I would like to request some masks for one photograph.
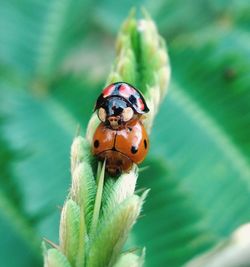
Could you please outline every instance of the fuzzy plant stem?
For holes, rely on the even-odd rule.
[[[59,235],[59,246],[47,249],[44,243],[44,266],[49,267],[124,267],[131,266],[138,267],[143,265],[145,249],[142,249],[141,255],[131,252],[121,252],[131,229],[139,215],[148,190],[140,196],[134,193],[138,174],[138,168],[135,164],[129,173],[124,173],[115,180],[105,176],[105,164],[98,163],[98,168],[96,172],[97,160],[91,155],[91,146],[93,134],[99,122],[97,115],[93,113],[87,128],[86,138],[78,136],[74,139],[71,150],[71,167],[72,183],[69,194],[64,204],[61,215]],[[148,132],[150,132],[154,118],[162,100],[165,96],[170,76],[170,69],[164,40],[159,35],[154,23],[144,10],[143,19],[137,20],[135,16],[133,11],[123,25],[118,36],[116,46],[116,59],[111,72],[107,80],[107,84],[120,81],[128,82],[142,91],[148,104],[150,111],[142,120]]]

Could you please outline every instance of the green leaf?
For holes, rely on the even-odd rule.
[[[142,217],[135,226],[133,232],[132,239],[135,244],[142,246],[144,245],[147,249],[145,262],[145,266],[180,266],[188,259],[194,255],[212,246],[217,239],[212,230],[202,220],[202,213],[192,201],[191,195],[179,183],[171,169],[168,169],[165,161],[158,159],[149,160],[145,163],[148,168],[140,174],[138,181],[138,187],[150,187],[151,191],[144,205]]]
[[[85,70],[77,69],[77,71],[71,68],[67,71],[64,71],[53,80],[49,86],[49,90],[52,98],[64,108],[72,117],[76,118],[78,123],[81,127],[84,132],[85,130],[89,119],[93,112],[95,102],[97,98],[104,83],[95,73],[89,72],[89,65],[87,65]],[[101,64],[102,63],[97,62],[93,67],[93,72],[96,65]],[[87,49],[85,53],[88,53],[89,49]],[[90,77],[91,73],[95,77]],[[85,55],[79,55],[78,58]],[[98,49],[98,47],[95,48]]]
[[[160,30],[166,34],[168,40],[177,36],[183,33],[195,31],[197,29],[201,29],[210,23],[216,17],[216,13],[211,6],[212,1],[208,0],[203,0],[199,1],[193,0],[187,0],[184,2],[180,0],[170,0],[168,1],[160,0],[156,6],[152,1],[148,1],[148,10],[150,10],[153,16],[158,23]]]
[[[246,30],[249,30],[249,25],[250,19],[249,12],[250,8],[248,3],[246,2],[248,1],[236,1],[234,0],[230,2],[230,6],[226,1],[216,1],[214,0],[209,2],[211,7],[216,13],[218,17],[222,17],[222,19],[226,20],[226,21],[235,23],[239,27]]]
[[[20,212],[6,196],[0,193],[0,235],[2,240],[2,244],[0,252],[1,262],[6,263],[10,266],[30,266],[28,265],[37,266],[41,266],[40,243],[39,239],[27,218],[25,218],[23,213]]]
[[[1,146],[0,153],[0,171],[1,169],[0,178],[0,189],[1,193],[8,196],[8,194],[12,196],[11,200],[13,205],[14,205],[21,211],[19,212],[23,212],[22,207],[22,196],[20,188],[20,184],[19,186],[17,179],[13,173],[12,166],[19,159],[17,158],[21,158],[21,151],[17,151],[10,147],[9,143],[8,143],[6,137],[5,139],[2,132],[3,132],[4,123],[7,123],[7,118],[4,118],[0,117],[0,148]]]
[[[10,65],[30,79],[34,79],[34,75],[46,78],[52,74],[58,67],[62,60],[76,42],[82,39],[83,35],[83,30],[86,26],[90,1],[54,0],[47,2],[40,2],[29,0],[25,0],[22,4],[15,2],[5,2],[1,3],[1,10],[0,12],[1,24],[6,26],[2,27],[0,37],[5,42],[1,42],[0,49],[0,57],[3,64]],[[38,81],[44,83],[44,81]]]
[[[26,92],[12,87],[7,83],[2,83],[2,89],[0,93],[2,101],[1,111],[7,114],[11,119],[5,129],[5,135],[8,136],[8,141],[12,143],[15,148],[24,150],[23,152],[30,155],[26,159],[18,162],[15,166],[15,173],[19,175],[17,177],[19,183],[24,185],[22,189],[24,209],[30,217],[36,216],[38,212],[44,214],[51,214],[37,226],[47,237],[51,233],[52,235],[51,240],[56,239],[57,233],[55,222],[57,222],[59,213],[56,209],[57,204],[62,203],[67,187],[70,182],[68,169],[69,169],[68,153],[77,122],[59,105],[52,99],[48,97],[43,98],[38,96],[30,95]],[[52,192],[52,187],[57,189]],[[44,226],[47,230],[44,233]],[[53,215],[51,211],[56,211]]]
[[[221,129],[225,134],[227,139],[236,147],[240,154],[243,153],[243,157],[249,162],[250,145],[245,136],[250,135],[249,120],[249,111],[250,93],[248,84],[250,83],[249,74],[250,68],[247,60],[250,54],[250,49],[244,45],[248,38],[247,34],[236,29],[232,31],[227,27],[215,26],[216,30],[211,27],[206,28],[206,34],[202,34],[198,33],[188,36],[181,40],[174,42],[172,48],[174,57],[172,63],[176,70],[175,75],[175,80],[178,86],[184,89],[193,101],[204,109],[204,113],[208,114],[207,117],[211,117],[216,127]],[[206,84],[204,80],[210,80]],[[240,130],[245,127],[245,131]],[[222,109],[218,108],[223,105]],[[238,53],[239,49],[242,53]],[[199,59],[202,58],[202,63]]]

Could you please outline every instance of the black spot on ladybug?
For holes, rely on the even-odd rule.
[[[129,97],[129,101],[134,105],[138,104],[137,103],[136,97],[133,95],[132,95]]]
[[[132,146],[131,148],[131,152],[132,154],[136,154],[138,150],[135,146]]]
[[[100,143],[98,142],[100,141],[96,140],[94,142],[94,147],[97,148],[98,148]]]
[[[144,140],[144,146],[146,150],[147,148],[147,142],[145,138]]]

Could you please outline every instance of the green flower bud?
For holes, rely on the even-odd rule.
[[[124,173],[115,180],[105,176],[105,163],[101,166],[100,162],[96,172],[92,159],[91,146],[94,133],[100,122],[95,112],[89,121],[86,133],[86,139],[79,136],[74,139],[71,149],[71,166],[72,184],[69,196],[62,210],[60,225],[60,249],[50,249],[45,252],[45,267],[84,267],[96,267],[111,266],[120,267],[131,266],[137,267],[142,266],[145,252],[143,250],[142,256],[138,256],[133,253],[120,254],[130,231],[140,213],[147,191],[140,197],[134,194],[138,173],[138,169],[135,163],[130,173]],[[150,132],[154,118],[157,113],[159,106],[167,91],[167,86],[169,82],[170,72],[169,62],[164,41],[160,36],[154,23],[144,11],[144,18],[138,21],[135,17],[135,11],[132,11],[129,17],[124,23],[117,38],[116,49],[116,59],[106,84],[122,81],[130,83],[143,92],[150,111],[142,117],[146,129]]]

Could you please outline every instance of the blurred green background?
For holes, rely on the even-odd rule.
[[[151,150],[144,165],[150,167],[140,174],[138,188],[149,187],[151,191],[144,206],[143,216],[137,223],[128,241],[131,247],[146,246],[146,266],[179,266],[225,239],[240,225],[250,221],[250,32],[250,3],[246,0],[191,0],[127,1],[53,0],[49,1],[29,0],[1,0],[0,5],[0,248],[0,266],[42,266],[40,241],[44,236],[57,244],[60,209],[70,186],[69,157],[70,146],[78,123],[82,126],[83,135],[92,112],[95,100],[104,85],[115,57],[114,46],[115,38],[122,22],[127,16],[132,6],[145,6],[155,21],[161,34],[166,38],[172,67],[172,77],[168,95],[161,107],[151,134]]]

